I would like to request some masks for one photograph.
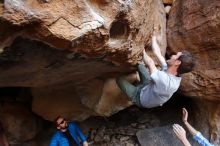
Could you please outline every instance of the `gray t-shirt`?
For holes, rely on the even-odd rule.
[[[179,77],[166,73],[168,72],[158,70],[151,74],[151,76],[152,82],[141,89],[140,96],[140,101],[142,106],[146,108],[150,108],[154,107],[161,106],[170,99],[174,92],[176,92],[180,85],[181,79],[181,77]]]

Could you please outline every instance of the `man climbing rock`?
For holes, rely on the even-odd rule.
[[[159,46],[157,42],[157,38],[154,34],[152,37],[152,48],[153,52],[156,56],[160,62],[161,70],[158,70],[152,58],[143,50],[143,60],[144,64],[138,64],[138,71],[140,79],[140,83],[136,86],[132,84],[123,78],[121,77],[117,78],[116,81],[120,89],[136,104],[141,107],[148,108],[156,107],[161,106],[170,99],[171,96],[176,92],[180,85],[181,79],[180,75],[192,71],[194,64],[194,60],[192,56],[189,52],[185,51],[181,52],[178,52],[174,55],[173,55],[166,61],[162,54]],[[149,68],[149,72],[145,66],[145,65]]]

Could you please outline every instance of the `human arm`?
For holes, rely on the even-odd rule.
[[[183,115],[182,119],[187,128],[193,136],[194,140],[195,140],[200,144],[204,146],[215,146],[209,142],[204,136],[203,138],[203,135],[189,124],[188,121],[188,111],[184,108],[182,109]]]
[[[160,63],[160,67],[161,65],[162,69],[166,69],[167,68],[167,64],[165,59],[161,53],[161,50],[159,44],[158,46],[157,38],[155,34],[155,32],[152,37],[152,50],[155,55],[158,59]]]
[[[157,71],[159,69],[157,69],[155,64],[152,58],[148,55],[147,54],[145,50],[143,50],[143,58],[144,64],[148,66],[150,73],[151,74]]]
[[[178,139],[182,142],[184,146],[191,146],[191,145],[186,137],[186,131],[182,128],[183,127],[178,124],[174,124],[173,126],[173,130]]]
[[[56,135],[55,133],[51,139],[49,146],[58,146],[58,141],[59,137],[58,139],[57,134]]]
[[[83,144],[83,146],[88,146],[88,142],[86,141],[84,141]]]
[[[88,143],[87,143],[85,135],[83,134],[80,128],[76,125],[75,124],[75,128],[76,132],[78,138],[79,137],[83,144],[83,146],[88,146]]]
[[[184,108],[182,109],[183,115],[182,119],[185,125],[191,134],[194,136],[199,132],[188,123],[188,111]]]

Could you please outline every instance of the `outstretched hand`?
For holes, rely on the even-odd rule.
[[[178,124],[174,124],[173,126],[173,130],[175,134],[178,138],[179,139],[182,141],[186,139],[186,132],[183,127]]]
[[[88,142],[86,141],[84,141],[83,144],[83,146],[88,146]]]
[[[184,108],[182,108],[182,112],[183,114],[182,119],[184,123],[187,122],[188,118],[188,111]]]
[[[191,146],[191,145],[186,137],[186,132],[184,128],[178,124],[174,124],[173,126],[173,130],[175,134],[180,141],[182,141],[183,145],[186,146]]]

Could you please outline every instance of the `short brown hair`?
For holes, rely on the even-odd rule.
[[[195,66],[195,60],[190,52],[184,50],[183,52],[182,50],[182,55],[180,56],[178,60],[182,61],[181,62],[180,66],[178,68],[178,75],[180,75],[186,73],[191,72]]]
[[[54,119],[54,123],[56,126],[57,128],[59,126],[57,122],[58,119],[62,118],[60,115],[58,116]]]

